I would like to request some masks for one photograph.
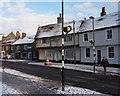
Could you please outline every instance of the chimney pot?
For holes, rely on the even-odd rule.
[[[86,17],[84,17],[84,21],[86,21]]]
[[[62,17],[61,14],[60,12],[60,17]]]
[[[57,24],[62,23],[62,17],[60,12],[59,17],[57,17]]]
[[[105,8],[106,7],[102,7],[102,9],[101,16],[102,16],[106,15]]]
[[[22,33],[22,40],[25,36],[26,38],[26,33]]]
[[[16,33],[16,40],[18,40],[20,38],[20,34],[18,30]]]
[[[105,12],[105,7],[102,7],[102,12]]]

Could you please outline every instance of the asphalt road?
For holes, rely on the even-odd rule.
[[[100,74],[86,72],[78,71],[71,70],[65,69],[65,84],[74,86],[79,87],[86,88],[96,91],[106,94],[113,95],[118,95],[116,96],[120,95],[120,87],[119,89],[120,82],[120,78],[119,76],[115,76]],[[26,62],[14,62],[2,61],[2,66],[3,68],[7,67],[13,69],[29,74],[41,77],[47,79],[58,81],[61,81],[61,69],[59,68],[49,67],[37,65],[30,65]]]
[[[13,93],[10,93],[9,92],[8,90],[8,92],[9,94],[8,95],[6,95],[7,94],[3,92],[3,95],[2,96],[15,96],[17,95],[15,94],[22,94],[19,96],[26,96],[28,94],[31,96],[37,95],[48,94],[55,94],[54,90],[50,90],[48,89],[52,87],[56,88],[51,84],[55,84],[54,83],[49,81],[49,82],[45,80],[45,82],[41,82],[40,80],[40,82],[34,81],[26,77],[22,77],[17,75],[10,74],[5,72],[2,72],[2,83],[8,86],[9,86],[11,87],[7,89],[9,89],[13,92],[13,88],[16,92],[17,90],[17,93],[14,92],[14,94],[14,95],[13,94]],[[58,84],[56,83],[55,83],[56,85]],[[11,95],[9,95],[10,94],[12,94]],[[35,95],[32,95],[33,94]]]

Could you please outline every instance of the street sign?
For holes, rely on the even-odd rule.
[[[67,35],[72,29],[72,27],[70,26],[66,26],[68,27],[64,27],[64,33],[65,31]]]
[[[95,41],[96,40],[90,40],[90,42],[92,45]]]

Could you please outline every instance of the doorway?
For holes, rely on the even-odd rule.
[[[28,52],[28,59],[31,60],[32,60],[32,53],[30,52]]]
[[[58,61],[59,61],[59,52],[56,52],[55,55],[55,60]]]
[[[100,64],[101,60],[101,50],[97,50],[97,56],[98,64]]]

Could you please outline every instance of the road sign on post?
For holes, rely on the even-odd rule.
[[[64,8],[63,1],[63,0],[62,1],[62,91],[64,91],[65,82],[64,84],[65,80],[64,75],[64,33],[65,31],[67,35],[72,29],[71,26],[64,27],[64,11],[63,6]]]
[[[95,40],[90,40],[91,45],[92,44],[95,43]]]
[[[64,14],[63,10],[64,12],[63,5],[64,7],[63,3],[63,0],[62,1],[62,91],[64,91],[64,15],[63,12]]]
[[[64,29],[64,33],[65,31],[67,35],[72,29],[72,27],[70,26],[66,26],[68,27],[64,27],[63,31]]]
[[[90,18],[92,21],[93,33],[93,40],[90,41],[90,42],[93,46],[93,70],[95,73],[95,57],[96,59],[95,55],[96,57],[95,50],[95,40],[94,27],[94,17],[92,15]]]

